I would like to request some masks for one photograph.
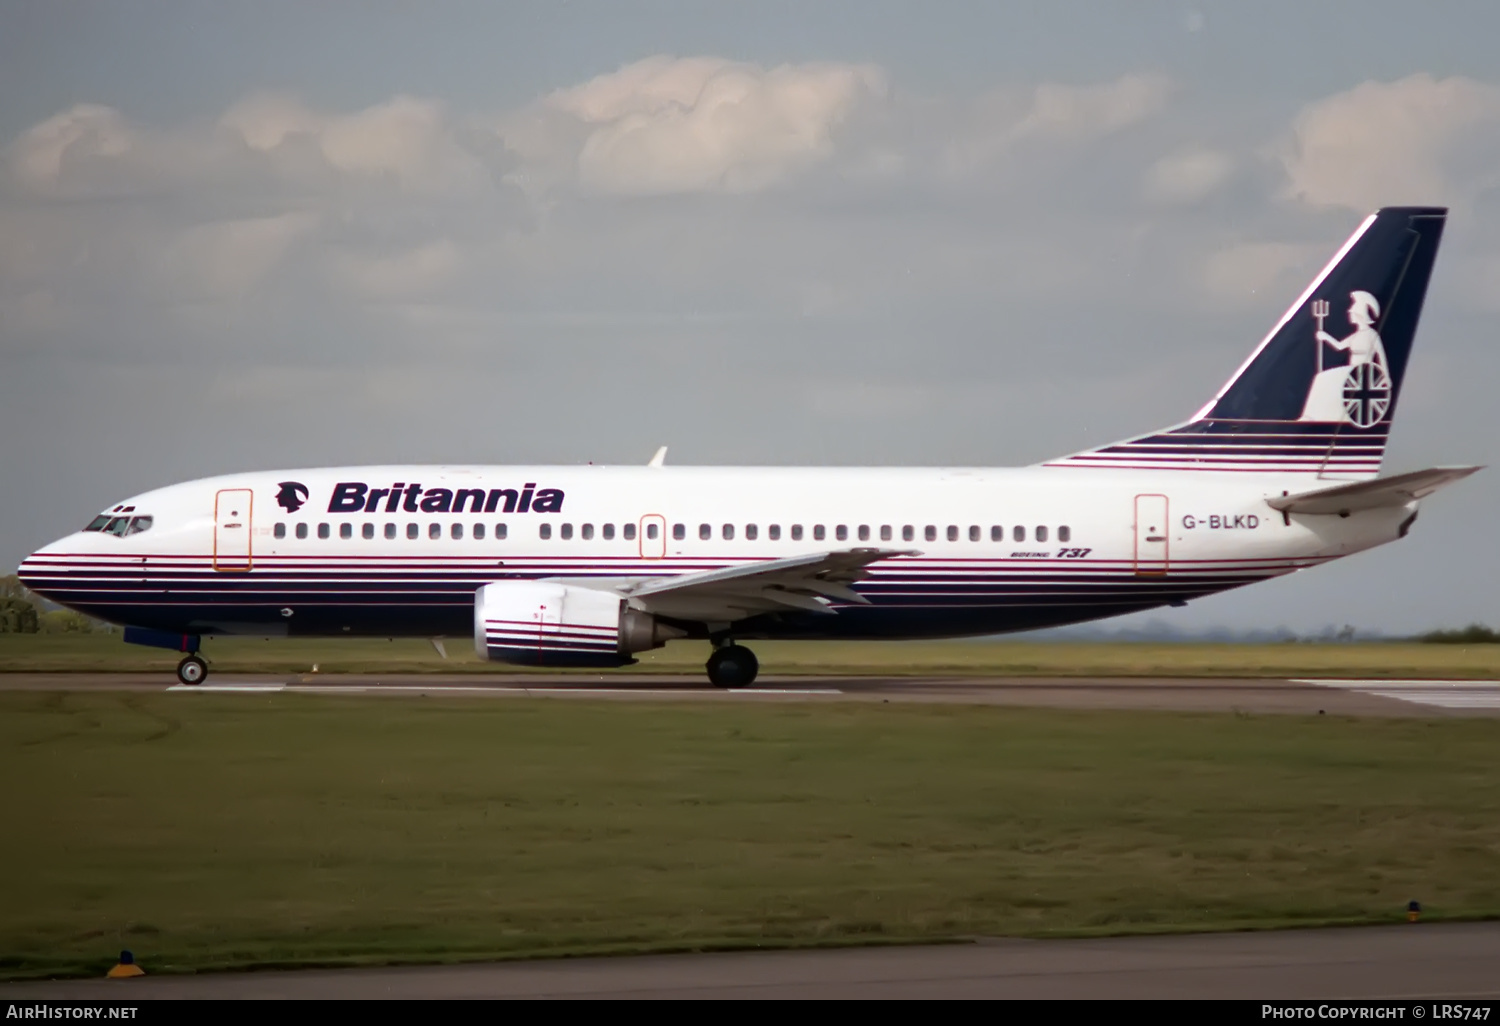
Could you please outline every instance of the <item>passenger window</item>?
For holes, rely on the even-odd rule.
[[[946,533],[947,539],[949,542],[957,541],[959,537],[959,528],[955,525],[948,525]]]
[[[902,539],[908,542],[913,541],[915,537],[914,527],[911,525],[904,525],[902,528]]]
[[[795,524],[791,526],[791,539],[795,541],[799,541],[803,539],[803,526],[799,524]]]
[[[573,525],[570,523],[562,523],[560,530],[560,536],[562,540],[571,540],[573,536]]]
[[[308,536],[308,527],[306,523],[298,523],[296,526],[295,534],[298,539],[306,539]]]
[[[813,536],[814,540],[822,541],[826,538],[826,533],[824,525],[819,524],[814,526],[813,531]]]
[[[279,522],[274,525],[273,534],[275,538],[282,539],[286,537],[286,533],[285,524]]]
[[[1035,529],[1035,539],[1039,542],[1047,542],[1049,533],[1047,526],[1037,526]]]
[[[971,525],[969,528],[969,540],[972,542],[977,542],[981,540],[981,528],[977,525]]]
[[[848,530],[847,525],[836,525],[835,532],[835,536],[837,540],[842,541],[847,540],[848,536]]]
[[[1024,542],[1026,539],[1026,532],[1023,526],[1018,525],[1013,528],[1013,540],[1017,542]]]
[[[484,540],[486,533],[486,529],[484,523],[477,523],[473,526],[472,533],[472,537],[477,540]]]
[[[507,524],[502,522],[495,525],[494,532],[494,536],[496,540],[505,540],[508,536],[508,529]]]
[[[757,540],[758,536],[758,526],[754,524],[747,524],[745,527],[745,540],[752,541]]]
[[[992,525],[990,529],[990,539],[994,542],[999,542],[1004,540],[1004,530],[1002,525]]]
[[[700,540],[710,540],[712,536],[712,528],[710,524],[704,523],[699,526],[699,536]]]
[[[434,522],[429,525],[428,534],[430,540],[437,540],[441,538],[441,524]]]
[[[781,529],[779,524],[773,524],[768,526],[768,539],[772,541],[779,541],[781,534]]]
[[[415,523],[408,523],[406,530],[406,537],[409,539],[417,539],[419,536],[419,525]]]
[[[924,536],[927,541],[931,542],[937,540],[937,528],[933,525],[927,525],[924,529]]]
[[[361,534],[364,539],[369,540],[374,538],[375,534],[375,524],[367,522],[361,526]]]
[[[868,541],[870,538],[870,529],[868,525],[860,525],[858,529],[858,539],[861,541]]]
[[[615,526],[611,523],[607,523],[602,526],[602,538],[605,540],[613,540],[615,533]]]
[[[341,539],[351,539],[353,536],[353,524],[346,522],[340,525],[339,530],[339,535]]]
[[[722,538],[725,540],[733,540],[735,536],[735,529],[733,524],[724,524],[722,527]]]
[[[460,523],[453,523],[450,529],[450,537],[454,540],[461,540],[464,536],[464,526]]]
[[[397,526],[393,523],[386,523],[384,526],[384,537],[387,539],[395,539],[397,536]]]
[[[552,532],[551,523],[544,522],[539,525],[539,538],[543,540],[547,540],[551,538]]]
[[[623,539],[627,541],[635,540],[637,536],[637,528],[635,523],[627,523],[622,526],[622,531]]]
[[[581,538],[584,540],[591,540],[594,536],[594,526],[591,524],[583,524],[581,527]]]
[[[327,539],[331,537],[330,525],[326,523],[320,523],[318,526],[318,535],[319,539]]]
[[[1061,525],[1058,529],[1058,540],[1061,542],[1067,542],[1071,541],[1071,531],[1069,526],[1065,525]]]
[[[659,533],[659,528],[657,523],[653,522],[646,525],[646,536],[647,540],[657,540]]]
[[[679,523],[673,525],[673,539],[680,541],[685,539],[686,535],[686,525]]]

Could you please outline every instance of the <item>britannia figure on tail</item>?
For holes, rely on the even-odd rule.
[[[1315,342],[1318,348],[1318,370],[1312,382],[1299,420],[1306,422],[1344,422],[1367,428],[1380,421],[1388,409],[1391,390],[1389,367],[1383,343],[1375,326],[1380,316],[1380,304],[1376,297],[1367,291],[1355,290],[1350,293],[1348,319],[1354,330],[1344,339],[1337,339],[1322,328],[1329,311],[1327,300],[1314,300],[1312,311],[1317,323]],[[1348,363],[1324,369],[1325,346],[1348,353]]]

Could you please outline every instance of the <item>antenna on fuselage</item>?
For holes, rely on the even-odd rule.
[[[668,448],[667,446],[663,445],[656,452],[649,462],[647,467],[659,468],[663,467]]]

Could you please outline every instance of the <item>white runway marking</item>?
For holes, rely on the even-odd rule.
[[[277,682],[224,682],[189,686],[181,684],[170,686],[167,691],[198,692],[277,692],[288,691],[327,694],[362,694],[388,692],[531,694],[555,695],[628,695],[704,696],[723,695],[751,697],[761,695],[839,695],[845,693],[841,689],[821,688],[678,689],[545,687],[437,685],[334,685],[288,684]]]
[[[1465,709],[1500,709],[1500,681],[1488,680],[1357,680],[1300,679],[1293,682],[1356,691],[1360,693],[1442,708]]]

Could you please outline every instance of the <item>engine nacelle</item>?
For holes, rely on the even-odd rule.
[[[475,596],[475,648],[481,659],[528,665],[607,667],[633,664],[632,652],[659,647],[671,638],[685,636],[685,631],[661,623],[648,613],[629,608],[623,598],[610,592],[546,581],[506,581],[482,586]]]

